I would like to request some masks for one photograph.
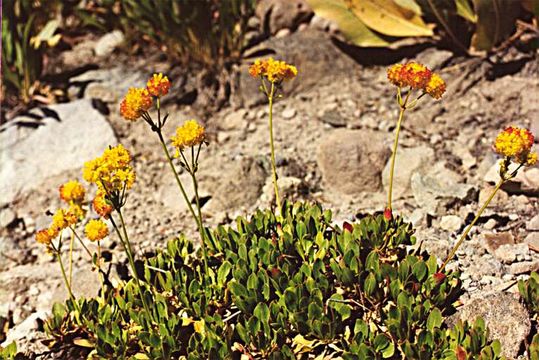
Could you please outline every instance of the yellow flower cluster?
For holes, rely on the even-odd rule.
[[[161,97],[167,94],[171,86],[170,82],[167,77],[160,73],[158,74],[153,74],[152,78],[147,82],[147,89],[150,95],[157,97]]]
[[[68,203],[72,202],[76,202],[78,203],[83,201],[85,196],[85,189],[82,184],[78,181],[72,180],[60,186],[59,191],[61,199]]]
[[[153,101],[152,97],[160,97],[168,94],[171,84],[168,78],[161,73],[154,74],[147,82],[146,88],[129,88],[127,93],[122,101],[120,105],[120,112],[123,117],[128,120],[134,121],[141,117],[144,112],[148,111],[151,106]]]
[[[152,103],[152,99],[148,90],[144,88],[129,88],[127,93],[125,97],[122,101],[120,105],[120,113],[125,119],[133,121],[138,119],[146,111],[150,108]]]
[[[263,77],[267,78],[270,82],[275,83],[279,83],[284,80],[288,80],[292,79],[297,76],[297,68],[283,61],[275,60],[272,57],[266,60],[262,60],[258,59],[249,67],[249,72],[252,77]]]
[[[59,195],[62,200],[69,204],[68,209],[58,209],[53,216],[52,221],[49,227],[38,231],[35,236],[37,242],[47,245],[50,245],[51,241],[59,235],[61,231],[68,227],[76,224],[83,219],[86,213],[82,206],[86,191],[82,184],[75,180],[67,182],[59,187]]]
[[[57,237],[60,233],[60,232],[69,227],[74,225],[80,221],[85,216],[85,212],[81,205],[76,203],[72,203],[67,210],[65,209],[58,209],[54,214],[52,218],[52,222],[48,228],[40,230],[36,233],[35,237],[36,241],[47,246],[51,244],[51,241]]]
[[[532,166],[537,162],[537,153],[530,152],[534,142],[534,136],[529,130],[513,126],[509,126],[502,131],[497,137],[494,145],[495,151],[499,154],[509,158],[512,158],[521,165]]]
[[[103,191],[99,190],[98,190],[94,199],[92,203],[94,211],[101,217],[105,218],[105,219],[109,218],[111,212],[112,212],[113,208],[111,204],[106,200],[106,195]]]
[[[83,178],[90,183],[95,183],[101,191],[108,194],[125,189],[131,189],[136,177],[134,169],[129,165],[131,157],[128,151],[120,144],[120,145],[106,149],[101,157],[89,161],[84,164],[83,173]]]
[[[203,143],[205,139],[205,128],[199,124],[196,120],[188,120],[181,126],[176,129],[176,135],[171,138],[172,144],[177,148],[176,157],[178,157],[180,151],[187,147],[193,147]]]
[[[405,64],[397,64],[387,69],[387,77],[391,83],[399,87],[403,87],[408,86],[413,89],[421,90],[436,99],[440,99],[447,88],[445,82],[438,74],[432,72],[429,68],[421,64],[413,62]]]
[[[85,229],[85,233],[87,238],[91,241],[98,241],[103,239],[109,234],[109,230],[106,224],[102,220],[98,220],[92,219],[86,224]]]

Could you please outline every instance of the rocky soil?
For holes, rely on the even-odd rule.
[[[491,60],[464,59],[439,48],[413,48],[402,51],[352,50],[322,31],[332,27],[313,15],[297,14],[286,24],[272,23],[274,36],[248,49],[245,63],[235,67],[230,106],[203,119],[210,134],[210,145],[203,149],[199,174],[206,225],[230,224],[236,216],[273,205],[269,156],[267,108],[257,90],[257,83],[245,72],[249,63],[258,53],[270,53],[298,66],[299,77],[284,87],[284,96],[275,106],[274,126],[280,189],[288,200],[316,201],[333,210],[338,224],[384,209],[390,151],[397,114],[393,87],[386,81],[386,65],[411,58],[439,71],[448,83],[448,91],[441,102],[423,98],[418,107],[406,114],[397,159],[394,210],[416,225],[418,245],[443,259],[496,183],[497,159],[490,148],[499,129],[508,124],[530,127],[539,136],[539,53],[521,53],[514,50]],[[5,345],[14,340],[26,351],[46,352],[41,329],[53,302],[66,299],[58,264],[33,239],[34,232],[50,223],[48,212],[60,206],[56,188],[68,179],[81,178],[82,163],[100,154],[105,146],[122,143],[133,153],[138,180],[129,197],[126,212],[129,232],[139,257],[152,252],[183,231],[197,241],[195,228],[160,149],[158,141],[145,122],[128,122],[119,117],[119,102],[129,86],[141,86],[153,70],[179,72],[165,64],[141,60],[135,63],[105,61],[98,69],[87,71],[70,79],[70,102],[36,109],[1,126],[0,143],[0,322],[8,331],[0,336]],[[526,169],[500,192],[474,228],[449,267],[460,270],[467,291],[457,317],[469,319],[483,315],[494,337],[499,337],[509,358],[521,355],[522,343],[532,331],[529,316],[519,300],[516,282],[539,268],[539,167]],[[76,248],[73,272],[76,296],[94,296],[99,285],[84,252]],[[79,47],[64,55],[66,62],[87,58],[84,52],[90,52],[92,59],[110,55],[121,35],[114,35]],[[110,249],[110,270],[113,278],[125,277],[126,261],[113,235],[104,245]],[[170,118],[166,132],[170,136],[178,124],[201,113],[193,107],[168,103]]]

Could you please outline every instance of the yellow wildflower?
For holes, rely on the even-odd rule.
[[[116,191],[123,191],[123,188],[130,189],[134,183],[135,179],[135,173],[133,168],[129,165],[131,157],[128,151],[120,144],[120,145],[106,149],[101,157],[89,161],[85,163],[83,171],[83,178],[90,183],[95,183],[103,192],[108,193]]]
[[[513,126],[509,126],[502,131],[497,137],[495,141],[494,148],[497,153],[506,157],[512,158],[515,157],[516,161],[522,164],[531,163],[535,163],[533,156],[529,159],[530,152],[534,142],[534,137],[529,130]]]
[[[109,234],[109,230],[107,226],[103,221],[99,220],[92,219],[86,224],[85,229],[85,233],[87,238],[91,241],[96,241],[101,240]]]
[[[405,64],[396,64],[387,69],[387,76],[389,81],[396,86],[401,87],[408,86],[413,89],[421,90],[436,99],[440,99],[445,91],[446,87],[445,81],[437,74],[432,72],[429,68],[421,64],[413,62]]]
[[[188,120],[181,126],[176,129],[176,136],[171,137],[172,143],[177,149],[176,156],[179,156],[179,151],[187,147],[193,147],[200,144],[204,142],[205,138],[205,131],[204,127],[199,124],[196,120]]]
[[[37,242],[45,245],[50,245],[53,238],[52,233],[49,229],[44,229],[37,231],[35,235],[35,238]]]
[[[250,75],[254,77],[263,77],[267,78],[271,82],[275,83],[279,83],[285,80],[290,80],[297,76],[297,68],[283,61],[275,60],[272,57],[266,60],[262,60],[258,59],[250,66],[249,71]]]
[[[78,181],[72,180],[60,186],[59,191],[61,199],[68,203],[73,202],[80,202],[84,200],[85,193],[85,189],[82,184]]]
[[[73,225],[77,223],[85,217],[86,212],[80,205],[76,203],[71,203],[67,211],[65,213],[65,218],[68,224],[69,225]]]
[[[444,93],[446,89],[446,85],[444,80],[437,74],[433,73],[429,81],[426,86],[425,90],[432,98],[436,99],[440,99]]]
[[[147,89],[143,88],[129,88],[127,93],[125,97],[122,101],[120,105],[120,113],[125,119],[134,121],[138,119],[143,113],[149,109],[152,103],[152,99]]]
[[[69,220],[66,216],[66,211],[63,209],[58,209],[53,216],[52,221],[51,227],[50,228],[58,232],[64,229],[70,225]]]
[[[106,200],[104,192],[98,190],[97,194],[92,203],[95,212],[100,216],[106,219],[108,218],[113,209],[112,205]]]
[[[160,73],[158,74],[153,74],[152,78],[147,82],[147,89],[150,95],[157,97],[163,96],[167,94],[171,86],[170,82],[167,77]]]
[[[526,161],[526,166],[532,166],[536,164],[538,159],[538,154],[536,152],[528,154]]]

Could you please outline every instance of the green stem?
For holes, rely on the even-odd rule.
[[[209,276],[208,267],[207,257],[206,238],[206,234],[204,229],[201,210],[198,192],[198,183],[195,176],[194,172],[190,172],[192,179],[194,188],[196,205],[198,212],[198,220],[197,222],[201,239],[203,254],[204,265],[206,274]]]
[[[83,241],[72,227],[69,227],[73,234],[78,240],[86,252],[90,257],[91,260],[93,257],[92,253],[90,251],[84,243]]]
[[[269,121],[270,143],[271,155],[272,173],[272,177],[276,199],[277,210],[277,214],[279,214],[281,210],[281,203],[278,188],[277,181],[277,177],[275,157],[274,143],[273,128],[273,99],[275,92],[275,85],[272,81],[271,85],[271,89],[268,96],[269,106]]]
[[[73,259],[72,254],[73,256],[73,250],[74,240],[75,238],[73,233],[71,236],[69,250],[69,281],[71,285],[72,283],[72,273],[73,263]]]
[[[64,282],[70,298],[72,301],[74,306],[80,314],[80,309],[73,294],[72,289],[67,277],[66,273],[60,253],[60,250],[52,246],[52,248],[55,253],[60,266],[60,267]]]
[[[400,106],[400,111],[395,133],[395,137],[394,141],[390,167],[389,187],[388,194],[388,204],[387,206],[391,211],[392,207],[392,195],[393,187],[394,171],[396,156],[398,145],[399,136],[402,122],[406,108],[406,107],[411,91],[409,91],[405,99],[403,104],[399,104]]]
[[[172,158],[169,152],[162,134],[160,128],[157,132],[161,144],[165,154],[170,167],[175,177],[178,186],[182,194],[190,212],[195,220],[197,220],[197,217],[185,190],[182,184],[178,174],[175,169],[175,167],[173,163]]]
[[[101,272],[101,249],[100,242],[98,239],[97,244],[98,249],[97,252],[97,265],[98,273],[101,284],[101,292],[103,303],[105,302],[105,293],[104,276]]]
[[[117,225],[112,216],[110,218],[112,224],[117,234],[121,241],[128,258],[137,287],[145,310],[152,319],[152,314],[149,310],[149,306],[147,305],[146,300],[143,293],[139,278],[137,273],[130,243],[128,237],[124,220],[120,209],[116,209],[117,213],[119,214],[120,220],[123,230],[123,237]]]
[[[506,180],[507,179],[501,178],[490,195],[489,196],[483,205],[479,210],[477,214],[471,223],[467,227],[457,243],[453,248],[440,268],[437,272],[442,272],[442,271],[455,254],[457,250],[465,239],[468,234],[479,218],[483,212],[487,207],[497,192]]]

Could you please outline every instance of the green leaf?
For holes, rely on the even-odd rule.
[[[347,6],[344,0],[307,0],[308,4],[318,16],[333,21],[338,25],[339,29],[346,38],[355,45],[365,47],[384,47],[390,44],[366,26],[358,17],[353,14]],[[331,213],[324,212],[324,218],[331,218]]]
[[[260,321],[265,323],[269,322],[270,314],[268,306],[264,303],[258,303],[253,312],[253,315],[257,317]]]
[[[223,286],[226,280],[228,275],[230,272],[232,268],[232,264],[228,261],[224,261],[221,265],[218,270],[217,278],[217,282],[219,286]]]
[[[373,273],[369,273],[369,274],[365,280],[364,285],[364,290],[367,296],[368,294],[368,296],[372,295],[376,287],[376,278],[374,274]]]
[[[416,262],[412,268],[412,271],[418,281],[421,281],[426,277],[427,273],[427,268],[424,262],[420,260],[421,261]]]
[[[420,16],[413,12],[396,4],[393,0],[348,0],[352,11],[363,23],[373,30],[385,35],[398,37],[415,36],[433,36],[433,32],[431,28],[424,23]]]
[[[442,320],[442,315],[439,309],[438,308],[434,308],[429,315],[427,321],[427,329],[431,331],[432,331],[436,328],[438,328],[441,326],[443,319]]]

